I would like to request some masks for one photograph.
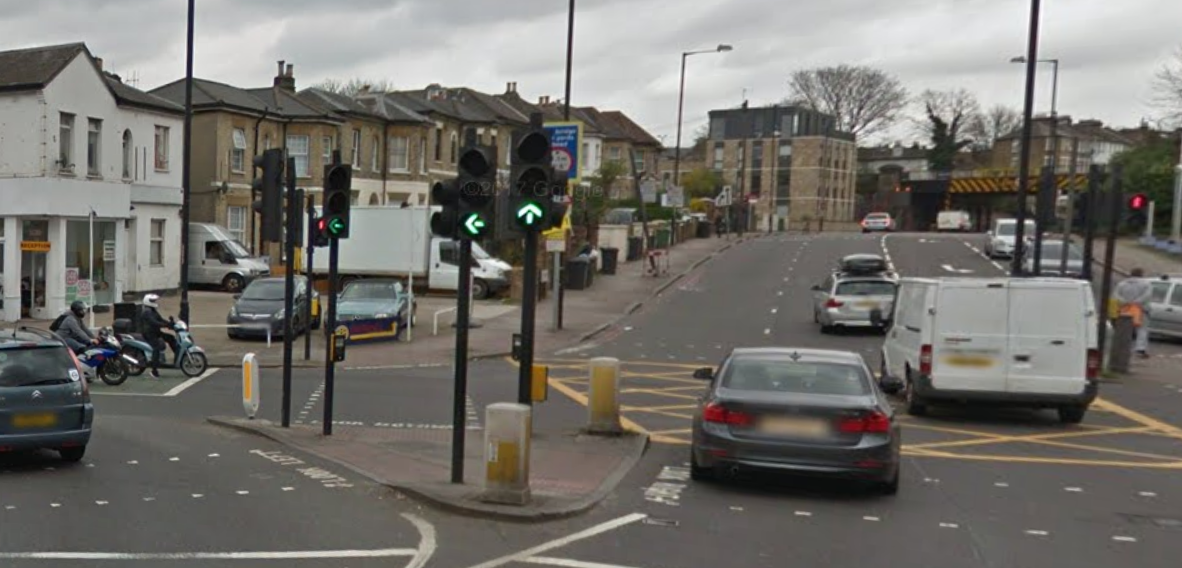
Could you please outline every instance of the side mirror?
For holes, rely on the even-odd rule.
[[[879,378],[879,384],[883,391],[889,395],[894,395],[900,392],[903,388],[903,384],[901,380],[894,377],[884,376]]]
[[[242,294],[238,293],[240,294],[234,294],[233,297],[234,300],[239,300],[242,296]]]
[[[704,367],[695,370],[693,374],[693,378],[697,379],[706,380],[713,380],[713,369],[709,367]]]

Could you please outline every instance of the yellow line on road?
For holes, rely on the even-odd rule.
[[[1093,406],[1098,406],[1127,419],[1144,425],[1173,435],[1182,439],[1182,428],[1166,423],[1143,414],[1111,402],[1105,399],[1097,399]]]
[[[1045,458],[1018,456],[977,455],[942,452],[931,450],[921,450],[917,453],[913,453],[908,446],[903,446],[903,454],[915,457],[932,457],[963,460],[1003,462],[1010,463],[1035,463],[1042,464],[1065,465],[1101,466],[1135,468],[1164,469],[1182,469],[1182,460],[1170,463],[1154,463],[1055,458]]]
[[[1017,443],[1028,442],[1033,443],[1042,440],[1076,437],[1098,436],[1125,433],[1142,432],[1149,429],[1145,427],[1137,427],[1133,428],[1114,428],[1106,430],[1093,430],[1033,435],[1007,436],[996,438],[927,443],[910,446],[914,448],[939,448],[1011,443]]]

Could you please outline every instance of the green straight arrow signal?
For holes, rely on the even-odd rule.
[[[472,236],[478,236],[483,233],[484,228],[486,227],[486,223],[478,213],[471,213],[466,219],[462,225],[465,230]]]
[[[330,233],[335,235],[341,233],[344,229],[344,222],[339,218],[331,218],[328,223],[328,228]]]
[[[542,215],[542,209],[535,203],[528,203],[518,209],[516,216],[524,222],[528,226],[535,225],[537,221],[541,219]]]

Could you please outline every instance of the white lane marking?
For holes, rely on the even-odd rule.
[[[424,519],[413,514],[407,513],[402,513],[403,517],[413,524],[420,534],[420,539],[418,547],[411,561],[405,568],[423,568],[433,556],[437,548],[437,541],[436,532],[433,525]]]
[[[811,517],[813,513],[806,511],[795,511],[794,515],[798,516],[807,517]]]
[[[58,503],[52,503],[50,504],[51,508],[60,508],[62,504]]]
[[[1067,487],[1066,486],[1065,491],[1070,492],[1080,493],[1083,492],[1083,489],[1079,487]]]
[[[5,510],[14,510],[18,507],[11,505],[7,505],[6,507],[5,505]]]
[[[411,369],[418,368],[435,368],[449,366],[446,364],[405,364],[401,365],[364,366],[350,367],[345,367],[344,370],[351,371],[384,370]]]
[[[245,490],[239,490],[235,492],[239,495],[248,495],[249,493],[249,491]]]
[[[232,560],[326,559],[335,558],[373,558],[413,556],[418,552],[414,549],[394,548],[373,550],[266,551],[262,552],[194,552],[160,553],[87,552],[0,552],[0,559],[42,559],[65,560],[217,560],[221,559]]]
[[[953,528],[951,529],[959,528],[959,525],[955,523],[946,523],[942,522],[938,524],[942,528]]]
[[[1002,488],[1009,487],[1009,484],[1004,482],[998,482],[994,484],[996,487],[1000,487]]]
[[[192,498],[195,499],[199,499],[203,497],[205,495],[201,494],[192,494]]]
[[[1113,536],[1111,540],[1122,542],[1137,542],[1137,539],[1135,537],[1123,536]]]
[[[181,459],[178,457],[172,457],[168,459],[171,462],[177,462]]]
[[[771,314],[775,314],[778,312],[778,308],[772,308],[770,311]]]
[[[96,505],[100,506],[104,506],[110,503],[107,501],[100,500],[96,500],[95,503]]]
[[[1006,272],[1007,271],[1005,267],[996,261],[990,261],[992,265],[1002,272]]]
[[[288,486],[290,487],[281,487],[282,491],[287,492],[292,491],[296,488]]]
[[[764,335],[770,335],[771,331],[771,329],[769,328],[765,328],[764,333]]]
[[[207,455],[207,457],[211,458],[215,458],[220,457],[220,454],[216,453],[212,453]]]
[[[778,291],[777,294],[777,296],[783,296],[784,294],[784,292],[782,291]]]
[[[864,515],[863,520],[874,522],[880,521],[880,517],[870,516],[865,516]]]
[[[138,460],[131,460],[126,463],[129,465],[136,465],[139,463]]]
[[[1029,535],[1036,536],[1046,536],[1050,534],[1047,531],[1037,530],[1026,530],[1025,533]]]
[[[968,274],[974,272],[970,269],[959,269],[952,266],[948,264],[942,264],[941,266],[944,270],[952,273],[961,274]]]
[[[647,514],[639,513],[633,513],[616,519],[599,524],[579,532],[568,535],[542,544],[520,552],[511,554],[476,565],[469,568],[494,568],[515,562],[520,562],[545,552],[625,526],[647,518]]]
[[[1142,497],[1155,497],[1158,495],[1154,492],[1141,491],[1138,495]]]
[[[609,564],[590,562],[568,559],[548,557],[532,557],[520,560],[524,563],[553,566],[564,568],[631,568],[623,565]]]
[[[155,497],[143,497],[143,501],[146,502],[151,502],[156,500]]]
[[[206,370],[206,372],[198,376],[189,379],[163,394],[160,396],[171,397],[179,396],[179,394],[220,371],[220,368],[211,368]]]

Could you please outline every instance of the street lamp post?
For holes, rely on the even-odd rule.
[[[1052,95],[1050,115],[1051,119],[1050,132],[1052,140],[1052,155],[1050,161],[1053,180],[1058,178],[1058,160],[1060,153],[1058,130],[1057,99],[1059,59],[1038,59],[1036,63],[1050,63],[1053,67]],[[1039,196],[1036,200],[1035,246],[1034,250],[1033,269],[1034,276],[1041,275],[1041,258],[1044,229],[1043,219],[1046,215],[1044,210],[1045,200],[1041,198],[1041,187]],[[1018,56],[1011,59],[1011,63],[1026,63],[1028,60],[1026,56]],[[1064,235],[1065,244],[1071,235]],[[1057,200],[1059,196],[1056,186],[1055,196]],[[1062,254],[1066,255],[1066,245]]]
[[[189,323],[189,279],[188,275],[189,263],[189,230],[191,215],[191,192],[192,117],[193,113],[192,102],[193,80],[194,36],[195,0],[188,0],[185,96],[185,110],[183,140],[182,173],[181,271],[180,278],[181,297],[179,314],[180,320]]]
[[[720,44],[715,49],[707,50],[688,51],[682,53],[681,61],[679,95],[674,161],[674,166],[672,179],[674,186],[679,186],[680,182],[679,176],[680,170],[682,125],[684,100],[686,61],[689,56],[698,54],[727,52],[733,49],[732,45]]]

